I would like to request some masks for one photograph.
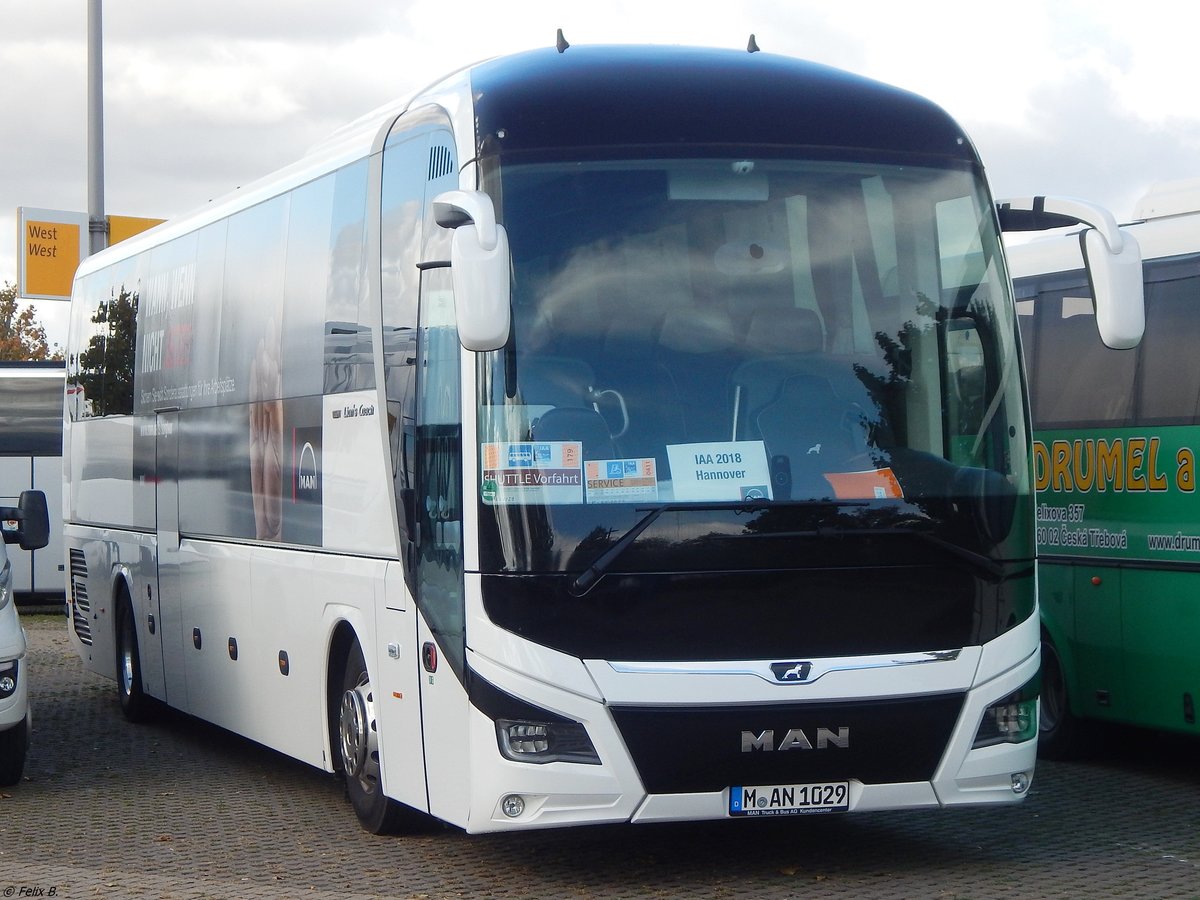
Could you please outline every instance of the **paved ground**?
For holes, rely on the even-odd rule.
[[[379,838],[360,832],[336,779],[193,719],[171,714],[151,726],[131,726],[119,716],[112,684],[85,673],[71,651],[61,616],[27,616],[35,709],[34,743],[24,782],[0,793],[0,897],[320,898],[377,897],[431,898],[876,897],[1018,898],[1200,897],[1200,742],[1122,731],[1108,733],[1093,759],[1080,763],[1041,765],[1029,800],[1019,807],[689,825],[623,826],[470,838],[450,828],[407,837]]]

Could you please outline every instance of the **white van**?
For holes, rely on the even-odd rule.
[[[63,361],[0,361],[0,485],[0,507],[15,505],[22,490],[39,490],[46,494],[49,509],[60,509],[63,483],[62,444],[65,370]],[[55,527],[46,548],[27,553],[14,554],[10,561],[12,568],[12,587],[20,604],[57,602],[64,597],[66,555],[63,548],[62,530]],[[84,402],[77,387],[68,397],[68,402]]]
[[[40,549],[48,544],[49,526],[45,493],[32,490],[21,492],[18,508],[0,507],[0,532],[4,536],[0,548],[0,785],[13,785],[21,779],[28,747],[31,723],[28,699],[28,680],[26,664],[26,638],[20,624],[13,595],[13,576],[6,545],[15,543],[25,550]]]

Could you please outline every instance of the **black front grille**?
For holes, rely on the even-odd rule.
[[[736,785],[760,785],[852,780],[875,784],[930,781],[944,752],[964,701],[963,693],[891,700],[731,707],[615,707],[611,710],[648,793],[712,792]]]

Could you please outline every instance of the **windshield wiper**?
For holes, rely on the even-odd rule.
[[[839,509],[871,506],[870,500],[815,500],[765,501],[733,501],[712,504],[672,503],[650,508],[638,508],[646,513],[571,583],[569,590],[573,596],[584,596],[608,572],[619,557],[665,512],[692,511],[718,511],[759,512],[774,509],[799,507]],[[853,527],[825,524],[803,534],[822,537],[845,536],[876,536],[883,535],[912,536],[931,544],[967,563],[978,573],[992,580],[1001,578],[1005,569],[999,561],[939,537],[931,532],[932,523],[925,519],[910,519],[890,526],[866,525]]]
[[[864,537],[877,536],[912,536],[928,543],[969,564],[980,574],[993,580],[999,579],[1004,573],[1004,566],[997,560],[940,537],[932,532],[933,524],[930,520],[922,518],[908,518],[887,526],[867,525],[850,527],[838,525],[820,524],[811,531],[782,533],[774,532],[764,537],[795,536],[835,537],[850,536]]]
[[[835,509],[870,506],[869,500],[824,500],[764,501],[731,501],[713,504],[673,503],[651,508],[627,531],[572,582],[568,590],[575,596],[581,596],[587,593],[612,566],[620,555],[651,525],[665,512],[692,511],[722,511],[755,512],[798,506]],[[647,508],[638,508],[639,513]]]
[[[1000,579],[1004,573],[1004,567],[999,561],[946,540],[928,532],[918,531],[913,533],[922,539],[970,564],[980,573],[994,581]]]

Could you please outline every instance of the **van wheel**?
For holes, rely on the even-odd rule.
[[[1084,723],[1070,711],[1066,679],[1060,655],[1053,641],[1047,633],[1043,631],[1041,645],[1041,689],[1039,722],[1038,753],[1043,758],[1053,760],[1067,759],[1079,754],[1083,741]]]
[[[385,834],[411,827],[424,819],[423,815],[383,795],[376,716],[376,697],[360,646],[355,642],[349,650],[345,664],[338,717],[338,749],[348,797],[363,828],[372,834]]]
[[[13,727],[0,731],[0,786],[9,786],[17,784],[22,777],[29,741],[28,715]]]
[[[117,685],[118,698],[121,709],[126,719],[133,722],[143,722],[151,718],[154,711],[153,699],[146,695],[143,689],[142,677],[136,627],[131,603],[127,593],[123,590],[118,600],[116,643]]]

